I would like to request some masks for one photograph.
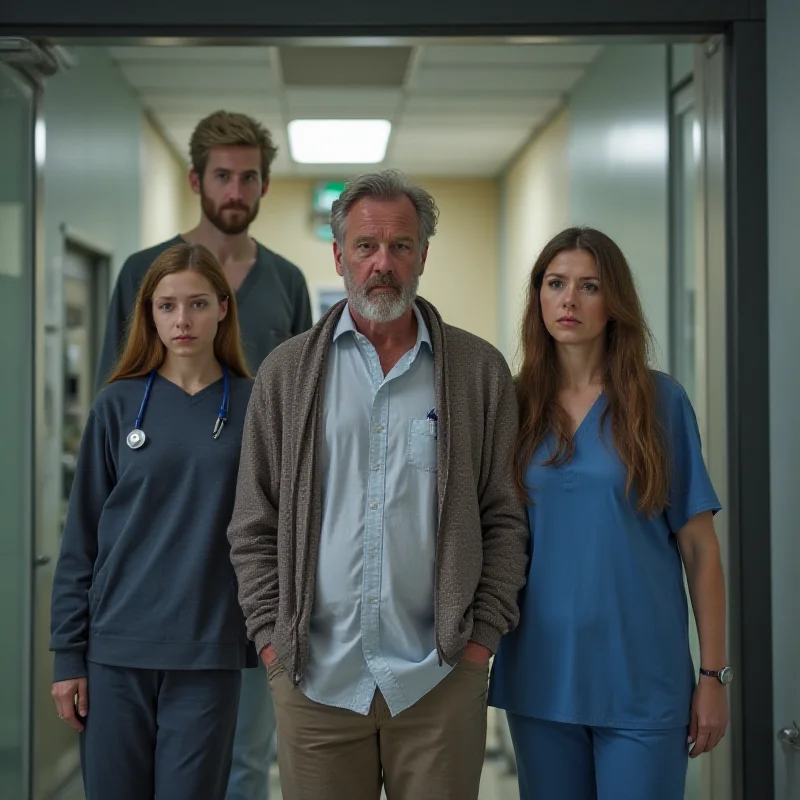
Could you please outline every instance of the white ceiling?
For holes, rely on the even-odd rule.
[[[280,151],[273,166],[273,175],[346,176],[365,167],[297,165],[290,158],[286,126],[294,118],[385,118],[394,123],[385,164],[421,176],[495,176],[530,136],[561,104],[602,48],[592,45],[458,45],[436,44],[410,47],[356,48],[309,47],[284,49],[276,47],[111,47],[110,52],[141,101],[179,153],[186,154],[191,133],[199,118],[220,108],[252,114],[269,128]]]

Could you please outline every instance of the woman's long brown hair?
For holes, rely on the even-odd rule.
[[[166,348],[158,335],[153,316],[153,296],[161,280],[168,275],[189,270],[197,272],[207,279],[220,301],[228,300],[227,314],[219,324],[214,343],[214,353],[218,361],[227,365],[231,373],[244,377],[250,376],[243,353],[235,297],[219,263],[213,254],[202,245],[192,245],[187,243],[173,246],[161,253],[150,267],[141,284],[135,305],[125,348],[116,366],[108,379],[108,383],[124,379],[144,376],[161,366],[166,355]]]
[[[638,511],[650,514],[661,513],[666,508],[669,489],[669,467],[662,426],[658,418],[655,380],[648,364],[653,339],[646,323],[629,265],[619,247],[605,234],[587,227],[573,227],[560,232],[544,247],[532,269],[521,335],[522,365],[516,382],[520,411],[520,425],[515,452],[515,482],[518,490],[526,499],[531,488],[525,485],[525,473],[535,451],[551,431],[556,435],[556,452],[544,463],[554,465],[563,464],[572,457],[574,450],[571,421],[558,400],[561,378],[554,342],[543,321],[540,302],[540,294],[545,271],[560,252],[582,250],[594,257],[599,273],[601,290],[605,298],[610,318],[606,330],[606,356],[604,380],[606,403],[603,420],[610,414],[613,443],[627,471],[626,491],[636,490]]]

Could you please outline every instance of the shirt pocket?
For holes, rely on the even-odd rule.
[[[437,423],[428,419],[411,419],[409,423],[407,463],[411,466],[422,471],[431,472],[437,471],[437,448],[436,427]]]

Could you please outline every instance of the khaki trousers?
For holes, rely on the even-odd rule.
[[[389,800],[477,800],[485,751],[488,680],[488,666],[462,661],[433,689],[413,706],[392,718],[381,693],[377,691],[367,716],[352,711],[313,702],[292,685],[283,667],[276,662],[269,667],[269,680],[276,711],[280,778],[284,800],[379,800],[383,783]]]

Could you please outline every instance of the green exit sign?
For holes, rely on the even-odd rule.
[[[324,182],[316,185],[313,192],[312,203],[312,213],[315,215],[329,215],[334,201],[337,200],[346,187],[346,182]]]

